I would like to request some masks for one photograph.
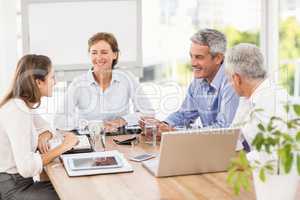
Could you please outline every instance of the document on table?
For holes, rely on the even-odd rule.
[[[91,149],[91,147],[88,137],[85,135],[78,135],[76,136],[78,139],[79,143],[75,146],[73,148],[74,150],[83,149]],[[59,137],[57,137],[50,140],[49,143],[50,149],[52,149],[62,144],[63,140],[63,136]]]

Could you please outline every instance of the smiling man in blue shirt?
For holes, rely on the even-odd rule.
[[[190,55],[194,78],[189,86],[185,99],[180,109],[167,117],[163,122],[159,122],[159,132],[172,130],[179,126],[188,126],[193,123],[199,117],[201,121],[202,127],[213,128],[221,128],[230,126],[235,114],[239,102],[239,98],[230,84],[225,73],[223,64],[225,51],[226,51],[226,38],[224,34],[214,29],[203,29],[194,34],[191,39]]]

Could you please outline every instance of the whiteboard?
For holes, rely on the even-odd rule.
[[[23,29],[23,49],[24,53],[44,54],[50,57],[54,65],[56,70],[78,70],[87,69],[91,66],[88,53],[88,39],[94,34],[98,32],[110,32],[114,34],[118,41],[120,51],[119,62],[118,66],[135,67],[142,65],[142,57],[141,4],[140,0],[46,0],[23,0],[22,5]]]

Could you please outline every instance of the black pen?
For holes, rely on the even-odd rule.
[[[104,152],[106,147],[105,144],[105,134],[101,135],[101,143],[104,150]]]

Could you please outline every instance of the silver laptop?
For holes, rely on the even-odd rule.
[[[182,175],[226,171],[229,165],[230,161],[235,155],[235,150],[240,131],[239,129],[226,128],[226,129],[195,130],[169,132],[163,133],[160,148],[160,153],[158,157],[154,159],[142,162],[142,165],[155,176],[158,177]]]

